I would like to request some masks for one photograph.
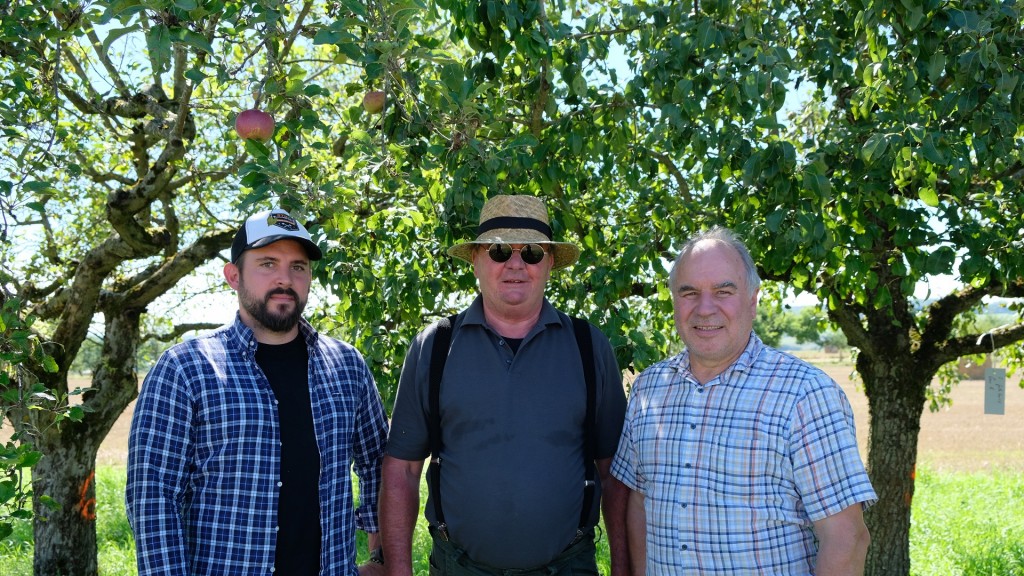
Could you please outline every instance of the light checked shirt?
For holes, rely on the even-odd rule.
[[[280,434],[275,395],[254,358],[257,342],[252,332],[236,315],[235,323],[209,335],[178,344],[163,354],[145,379],[133,416],[129,442],[128,477],[126,489],[127,512],[136,540],[139,575],[269,575],[274,570],[280,473]],[[319,334],[303,319],[298,326],[309,351],[308,375],[314,429],[321,460],[319,491],[321,533],[321,576],[356,576],[355,528],[377,533],[377,506],[381,464],[388,426],[373,378],[360,354],[352,346]],[[359,478],[360,505],[354,509],[351,481],[352,464]]]
[[[870,505],[877,499],[858,452],[853,413],[843,390],[820,369],[765,345],[753,333],[742,355],[721,374],[703,386],[692,376],[687,351],[649,367],[637,378],[630,395],[623,432],[611,472],[631,489],[645,495],[647,575],[703,574],[811,575],[814,571],[817,547],[811,524],[855,504]]]

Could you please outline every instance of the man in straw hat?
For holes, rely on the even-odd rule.
[[[425,458],[432,454],[425,513],[433,540],[430,574],[597,574],[594,539],[600,501],[604,510],[614,574],[626,573],[624,486],[608,474],[624,415],[625,401],[620,372],[607,337],[589,323],[577,321],[556,310],[545,298],[545,287],[551,271],[575,263],[580,250],[571,243],[553,241],[545,203],[536,197],[499,195],[489,199],[482,209],[477,239],[451,247],[448,254],[471,263],[481,292],[466,311],[427,327],[411,344],[402,370],[384,464],[381,513],[384,565],[390,575],[412,574],[411,541],[418,509],[420,480]],[[437,359],[445,363],[431,384]]]

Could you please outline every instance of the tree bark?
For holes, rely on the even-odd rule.
[[[871,544],[868,550],[865,573],[869,576],[896,576],[910,574],[909,537],[912,499],[914,492],[920,421],[924,406],[927,383],[921,383],[903,367],[894,366],[899,356],[894,354],[891,359],[882,360],[883,366],[876,366],[874,370],[860,371],[866,386],[875,392],[868,396],[870,416],[868,470],[879,500],[864,513],[871,536]],[[877,372],[888,373],[892,376],[883,379]]]
[[[95,459],[99,444],[105,434],[95,434],[80,426],[64,426],[64,433],[48,434],[41,447],[44,456],[33,469],[34,491],[33,507],[37,520],[33,523],[34,543],[34,575],[97,576],[97,556],[95,490]],[[41,501],[40,495],[46,495],[60,505],[60,509],[53,510]]]

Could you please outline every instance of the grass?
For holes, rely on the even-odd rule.
[[[1005,472],[979,473],[937,474],[926,471],[918,474],[910,535],[912,574],[918,576],[1024,576],[1024,474]]]
[[[1014,472],[940,473],[919,469],[910,536],[912,576],[1024,576],[1024,474]],[[125,476],[123,467],[108,466],[97,469],[97,520],[99,569],[102,576],[136,576],[133,538],[125,516],[123,497]],[[28,521],[16,526],[14,533],[0,544],[0,574],[7,576],[32,576],[32,530]],[[414,537],[415,555],[418,560],[415,570],[416,574],[427,574],[427,558],[430,548],[430,540],[421,517]],[[598,542],[599,565],[607,573],[607,543],[603,538]],[[359,541],[360,561],[365,561],[365,535]]]

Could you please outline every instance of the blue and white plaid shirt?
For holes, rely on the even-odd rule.
[[[258,345],[252,332],[236,317],[235,323],[211,334],[175,346],[162,355],[145,380],[135,409],[130,432],[126,500],[128,516],[135,534],[139,575],[269,575],[274,570],[280,472],[280,437],[275,395],[253,356]],[[382,457],[388,425],[374,381],[361,355],[352,346],[318,334],[304,319],[299,328],[309,350],[309,383],[314,428],[320,455],[321,575],[356,576],[355,528],[377,533],[377,506]],[[353,464],[359,479],[360,506],[354,509],[351,479]]]
[[[622,437],[611,469],[614,476],[645,496],[647,575],[709,574],[812,575],[818,551],[811,524],[859,503],[867,507],[877,499],[858,453],[853,413],[842,389],[820,370],[796,358],[766,346],[753,334],[739,359],[707,385],[700,385],[690,371],[687,351],[649,367],[638,377],[631,391]]]

